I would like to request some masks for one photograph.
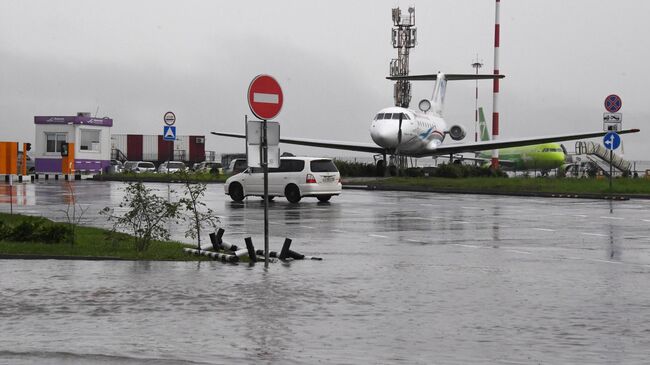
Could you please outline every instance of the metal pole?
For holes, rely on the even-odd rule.
[[[609,185],[610,193],[612,190],[612,178],[613,172],[612,163],[613,155],[613,151],[614,150],[610,149],[610,168]]]
[[[494,75],[499,75],[499,58],[500,36],[500,0],[496,0],[495,11],[494,49]],[[493,104],[492,127],[492,141],[497,141],[499,134],[499,110],[498,106],[499,84],[499,79],[494,77],[493,84]],[[492,156],[491,165],[493,169],[499,168],[499,150],[495,148],[492,152]]]
[[[12,216],[13,212],[13,175],[9,175],[9,179],[10,195],[10,213]]]
[[[477,142],[478,136],[478,94],[478,77],[475,81],[475,134],[475,142]],[[479,61],[477,53],[476,60],[472,65],[476,70],[476,74],[477,76],[479,72],[479,68],[481,68],[483,64]]]
[[[264,248],[265,264],[265,268],[268,268],[269,262],[269,252],[268,229],[268,152],[267,129],[267,120],[263,120],[262,127],[263,131],[262,142],[262,152],[263,150],[262,162],[264,178]]]

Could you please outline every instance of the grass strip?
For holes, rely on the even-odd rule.
[[[613,180],[611,191],[608,179],[571,179],[549,178],[506,178],[486,177],[464,178],[416,177],[392,177],[384,179],[370,179],[354,182],[358,184],[385,186],[407,186],[446,190],[462,190],[470,192],[517,193],[539,193],[588,194],[602,194],[650,195],[650,180],[646,179],[617,178]]]
[[[203,256],[194,256],[184,253],[182,249],[189,246],[180,242],[170,241],[153,241],[148,250],[143,252],[136,252],[133,237],[127,234],[111,232],[105,229],[81,226],[76,227],[76,240],[74,244],[66,243],[47,244],[40,242],[20,242],[0,241],[0,255],[26,255],[59,258],[63,256],[82,257],[109,258],[129,260],[158,260],[163,261],[167,260],[180,261],[210,261],[210,258]],[[24,220],[36,220],[44,218],[13,214],[0,213],[0,219],[6,223],[13,226]],[[44,224],[54,224],[50,219]]]

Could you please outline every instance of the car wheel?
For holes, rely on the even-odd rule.
[[[244,197],[243,188],[239,183],[234,183],[229,186],[229,194],[232,200],[236,202],[240,202],[243,201]]]
[[[322,196],[317,196],[317,199],[321,202],[328,202],[330,200],[331,196],[332,195],[320,195]]]
[[[285,189],[285,196],[289,202],[294,203],[298,203],[301,199],[301,197],[299,189],[296,185],[288,185]]]

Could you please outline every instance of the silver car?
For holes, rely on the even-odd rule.
[[[187,168],[186,167],[184,163],[180,161],[166,161],[159,165],[158,169],[158,173],[174,173],[178,172],[183,171]]]
[[[155,165],[151,162],[141,161],[127,161],[124,165],[124,170],[127,172],[133,172],[138,173],[147,172],[151,172],[155,173],[156,171]]]

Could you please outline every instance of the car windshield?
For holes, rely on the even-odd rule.
[[[168,168],[172,168],[183,169],[185,167],[183,163],[179,162],[172,162],[168,163]]]
[[[338,172],[338,170],[332,160],[314,160],[310,162],[311,171],[314,172]]]
[[[149,162],[142,162],[138,164],[138,167],[143,168],[153,168],[155,167],[153,163]]]

